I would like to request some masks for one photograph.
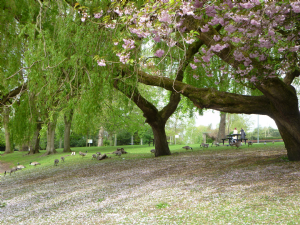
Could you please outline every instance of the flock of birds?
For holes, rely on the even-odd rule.
[[[20,165],[18,162],[18,165],[10,170],[4,172],[4,176],[9,173],[11,176],[11,173],[14,173],[19,170],[26,168],[24,165]],[[101,154],[100,152],[96,152],[98,153],[92,155],[92,159],[95,159],[100,160],[108,158],[109,157],[105,154]],[[120,157],[123,154],[127,154],[127,152],[123,149],[125,148],[118,148],[117,150],[111,153],[111,154],[115,154],[115,155]],[[234,143],[230,143],[230,146],[234,147],[234,146],[238,148],[242,145],[241,141],[238,141]],[[84,152],[79,151],[79,155],[83,157],[87,156],[87,150],[85,154]],[[207,148],[209,147],[209,144],[202,143],[200,146],[200,147]],[[30,162],[29,164],[34,166],[38,165],[42,165],[38,162]],[[188,150],[193,150],[193,148],[189,146],[184,146],[183,149]],[[54,161],[54,166],[57,166],[60,160],[56,159]],[[155,149],[151,149],[150,152],[151,153],[155,154],[156,150]],[[60,159],[61,159],[61,163],[65,161],[65,157],[62,156]],[[249,145],[253,145],[253,143],[252,141],[248,141],[248,148],[249,146]],[[77,153],[73,152],[72,153],[71,155],[75,155]],[[219,142],[214,145],[219,146]],[[264,145],[266,145],[266,141],[265,140]],[[274,144],[274,141],[271,142]]]

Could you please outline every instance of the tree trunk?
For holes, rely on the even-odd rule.
[[[47,144],[45,156],[46,155],[58,153],[57,152],[55,148],[55,131],[57,119],[57,115],[55,113],[53,116],[53,120],[49,122],[48,121],[47,136]]]
[[[71,110],[67,113],[65,113],[64,118],[65,129],[64,130],[64,147],[63,152],[71,152],[70,143],[70,134],[71,126],[73,115],[73,110]]]
[[[152,127],[153,135],[154,133],[155,147],[155,154],[156,158],[158,156],[171,155],[171,153],[168,145],[167,138],[165,131],[165,124],[163,123],[157,122],[153,122],[148,124]]]
[[[104,127],[103,129],[102,125],[99,131],[98,140],[98,146],[97,144],[98,147],[103,146],[104,131]]]
[[[224,113],[220,112],[220,120],[219,129],[217,141],[220,142],[218,143],[222,142],[222,138],[225,138],[225,134],[226,120],[226,113]]]
[[[42,123],[38,121],[36,126],[36,130],[33,136],[30,147],[30,151],[29,154],[33,154],[40,153],[39,151],[40,147],[39,142],[40,144],[40,138],[39,133],[40,135],[40,131],[42,128]]]
[[[5,149],[5,153],[13,153],[13,149],[11,147],[10,137],[9,124],[9,118],[10,108],[6,107],[4,107],[3,112],[3,124],[5,132],[5,142],[6,146]]]

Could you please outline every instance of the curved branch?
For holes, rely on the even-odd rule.
[[[180,90],[181,94],[187,97],[193,102],[196,107],[201,108],[208,108],[213,109],[224,112],[235,113],[255,114],[268,115],[272,117],[272,113],[270,107],[270,101],[266,97],[262,96],[251,96],[228,93],[229,92],[223,92],[210,88],[196,88],[190,85],[177,81],[164,77],[152,76],[140,71],[138,75],[139,79],[139,82],[146,84],[146,85],[157,86],[164,88],[168,90],[173,90],[173,84],[175,89]]]

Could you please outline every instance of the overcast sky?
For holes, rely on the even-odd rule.
[[[196,120],[196,126],[203,125],[207,126],[210,124],[212,124],[213,128],[217,128],[216,127],[220,120],[220,115],[218,111],[212,110],[207,110],[204,114],[203,116],[198,116]],[[277,129],[277,127],[274,121],[274,120],[267,116],[259,115],[259,125],[261,127],[271,127]],[[257,121],[258,119],[258,115],[253,114],[250,117],[253,122],[253,126],[251,127],[251,131],[252,130],[257,127],[258,123]]]

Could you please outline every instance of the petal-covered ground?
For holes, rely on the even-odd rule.
[[[5,207],[0,208],[0,224],[295,224],[300,223],[300,162],[289,162],[286,157],[286,150],[281,146],[258,150],[250,149],[228,149],[213,151],[205,151],[183,152],[166,157],[142,159],[126,159],[95,161],[84,159],[76,165],[62,162],[59,166],[37,167],[31,170],[19,171],[12,175],[1,178],[0,189],[0,201],[5,202]]]

